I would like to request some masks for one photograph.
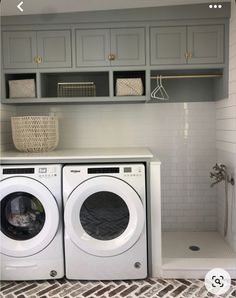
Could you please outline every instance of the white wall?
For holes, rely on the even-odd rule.
[[[13,148],[11,132],[11,128],[10,117],[15,115],[14,114],[16,113],[16,109],[15,107],[10,105],[6,105],[0,104],[0,123],[1,121],[0,130],[0,146],[1,150],[0,151],[11,149]]]
[[[226,164],[232,174],[236,177],[236,6],[233,0],[232,2],[232,6],[230,26],[230,38],[229,61],[229,97],[216,103],[216,138],[217,158],[218,162]],[[229,217],[229,224],[228,241],[235,250],[236,252],[236,187],[229,186],[229,208],[230,212]],[[224,218],[224,204],[225,196],[223,183],[218,188],[218,215],[219,219],[218,226],[219,231],[223,234]]]
[[[176,103],[154,104],[88,105],[66,105],[48,106],[26,107],[18,108],[18,115],[33,114],[41,115],[53,113],[59,117],[60,127],[60,148],[97,147],[131,147],[144,146],[149,147],[162,162],[162,199],[163,229],[168,230],[215,230],[217,222],[216,215],[216,189],[210,189],[209,171],[216,161],[215,142],[215,102],[210,103]]]

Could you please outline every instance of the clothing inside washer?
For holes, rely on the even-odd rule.
[[[45,220],[45,212],[43,207],[39,200],[31,194],[23,192],[15,192],[8,195],[2,200],[1,205],[1,231],[7,236],[13,239],[18,240],[27,240],[32,238],[40,232],[43,227]]]

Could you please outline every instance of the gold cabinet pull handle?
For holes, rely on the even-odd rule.
[[[115,60],[115,55],[113,54],[109,54],[108,57],[109,60],[111,61]]]
[[[38,64],[41,64],[42,62],[42,57],[40,56],[38,56]]]
[[[37,64],[41,64],[42,62],[42,57],[41,56],[37,56],[36,58],[35,56],[35,61]]]
[[[188,60],[192,59],[192,53],[190,52],[186,52],[185,55],[185,59]]]

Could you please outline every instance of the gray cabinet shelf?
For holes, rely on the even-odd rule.
[[[58,90],[58,83],[81,83],[86,82],[84,83],[90,82],[94,83],[95,87],[95,97],[109,97],[109,72],[103,72],[64,72],[48,73],[50,72],[40,74],[41,82],[41,98],[59,97]],[[75,97],[79,97],[79,94],[74,94]],[[65,102],[67,102],[67,97],[64,97]],[[88,101],[89,101],[91,97],[88,97]]]
[[[72,72],[41,72],[37,75],[36,73],[5,73],[5,84],[6,96],[2,98],[2,103],[9,104],[21,104],[52,103],[104,103],[145,102],[146,100],[145,82],[146,78],[146,73],[143,71],[116,71],[112,72],[106,71],[94,71]],[[130,78],[132,77],[140,77],[143,83],[144,91],[143,95],[137,96],[116,96],[115,87],[117,78]],[[10,98],[9,85],[9,80],[23,80],[25,79],[34,79],[36,83],[36,90],[38,88],[35,98]],[[85,97],[83,93],[76,93],[72,88],[77,88],[78,84],[82,84],[83,88],[89,83],[93,83],[95,91],[93,95],[87,92]],[[58,88],[61,83],[67,88],[66,95],[61,95]]]
[[[7,99],[3,99],[2,102],[4,104],[63,104],[78,103],[84,104],[105,103],[117,103],[115,104],[124,103],[142,103],[146,102],[146,97],[144,96],[123,96],[121,97],[72,97],[62,98],[58,97],[40,98],[27,98]]]

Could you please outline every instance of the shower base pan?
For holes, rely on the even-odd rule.
[[[228,271],[232,278],[236,278],[236,255],[221,235],[216,232],[162,232],[162,276],[165,278],[204,278],[206,273],[213,268],[222,268]]]

